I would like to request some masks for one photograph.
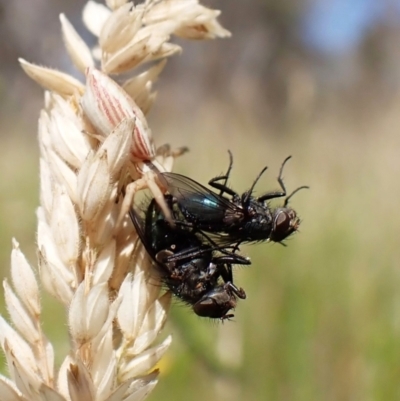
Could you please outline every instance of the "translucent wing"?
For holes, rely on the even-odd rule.
[[[147,204],[147,208],[142,210],[142,208],[139,209],[135,206],[130,209],[129,214],[133,224],[139,237],[147,252],[155,262],[155,253],[152,244],[151,238],[149,235],[148,228],[146,228],[146,218],[147,216],[145,212],[149,206]]]
[[[224,223],[225,216],[229,214],[242,214],[242,209],[228,199],[215,193],[197,182],[183,175],[172,173],[161,173],[167,185],[167,190],[176,200],[179,204],[180,208],[183,209],[186,218],[192,222],[210,226],[215,225],[217,227]]]

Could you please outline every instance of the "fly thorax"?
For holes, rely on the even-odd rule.
[[[243,222],[244,217],[244,213],[242,209],[238,207],[239,208],[233,209],[227,209],[224,213],[223,220],[222,218],[223,224],[223,231],[228,231],[231,227],[235,227],[239,225]]]
[[[262,240],[267,240],[270,235],[272,227],[273,217],[268,208],[256,202],[252,202],[247,209],[247,221],[244,226],[243,233],[246,233],[248,237],[255,241]]]

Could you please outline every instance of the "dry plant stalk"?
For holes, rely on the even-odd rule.
[[[171,34],[192,40],[229,36],[216,20],[220,12],[200,6],[197,0],[149,0],[137,5],[121,0],[106,0],[107,7],[89,0],[83,11],[83,19],[89,30],[98,37],[98,45],[92,50],[87,46],[63,14],[60,18],[65,46],[75,66],[86,75],[86,85],[66,74],[20,60],[22,67],[29,76],[45,88],[45,103],[39,119],[40,173],[40,206],[37,211],[38,223],[37,235],[39,275],[42,286],[67,308],[71,349],[56,375],[54,364],[54,350],[41,328],[41,308],[39,286],[34,272],[14,239],[11,260],[12,287],[4,280],[5,298],[12,326],[0,316],[0,342],[7,360],[10,378],[0,376],[0,400],[65,400],[132,401],[143,400],[156,385],[158,372],[154,367],[172,342],[169,336],[161,344],[153,345],[166,320],[171,298],[169,293],[160,293],[160,286],[148,283],[150,263],[125,212],[120,189],[130,183],[131,192],[147,186],[157,195],[159,191],[157,184],[144,167],[143,160],[156,161],[168,171],[172,168],[174,153],[157,154],[145,116],[151,107],[155,98],[152,88],[168,57],[181,51],[180,47],[169,42]],[[161,61],[119,85],[108,74],[126,73],[138,66],[153,60]],[[102,67],[95,69],[97,59]]]

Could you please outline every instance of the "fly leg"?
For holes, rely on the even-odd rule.
[[[226,290],[230,290],[231,292],[237,296],[242,299],[246,299],[246,295],[245,291],[241,288],[239,288],[235,285],[233,284],[233,280],[232,265],[230,264],[226,264],[223,269],[219,272],[224,282],[225,282],[224,287]]]
[[[234,197],[239,195],[227,186],[227,182],[229,178],[233,163],[233,158],[232,154],[228,149],[229,157],[229,164],[228,169],[225,175],[219,176],[211,179],[208,183],[210,186],[216,189],[219,189],[220,191],[219,195],[221,196],[225,193],[226,193]],[[219,183],[218,181],[223,181],[223,183]]]
[[[172,254],[165,259],[164,263],[170,262],[174,262],[179,261],[185,259],[193,259],[199,257],[203,255],[211,252],[211,248],[209,248],[199,249],[198,247],[194,247],[192,248],[186,249]]]
[[[253,191],[256,184],[259,180],[264,172],[266,171],[268,167],[267,166],[263,168],[254,181],[250,189],[244,193],[243,192],[242,199],[242,205],[245,207],[247,207],[250,201],[251,196]]]
[[[239,288],[235,286],[232,282],[226,282],[225,286],[224,287],[225,289],[230,291],[234,294],[239,298],[242,299],[246,299],[247,296],[246,293],[243,288]]]
[[[286,163],[291,157],[292,156],[288,156],[283,162],[281,166],[278,178],[278,182],[282,190],[283,191],[276,191],[270,192],[258,198],[257,197],[257,201],[262,202],[275,198],[282,197],[286,196],[287,192],[282,177],[283,169]],[[293,195],[302,189],[307,189],[310,187],[306,186],[301,186],[293,191],[290,195],[286,197],[285,201],[283,206],[285,207],[288,205],[289,201]]]
[[[247,296],[245,291],[243,288],[239,288],[235,286],[232,282],[226,282],[223,287],[224,290],[226,294],[231,294],[231,296],[235,295],[239,298],[242,299],[246,299]],[[222,321],[229,320],[233,318],[235,314],[226,314],[220,317],[221,322]],[[231,308],[236,306],[236,301],[230,300],[230,304]]]
[[[283,169],[286,163],[292,156],[288,156],[283,162],[281,166],[277,180],[282,190],[283,191],[273,191],[263,195],[257,198],[257,201],[262,202],[275,198],[282,197],[286,196],[286,189],[282,177]]]
[[[251,261],[248,257],[244,257],[240,255],[228,252],[223,256],[218,256],[213,258],[213,262],[216,263],[221,264],[231,264],[246,265],[250,265]]]
[[[200,257],[213,251],[217,251],[221,252],[225,256],[219,256],[211,258],[216,262],[221,263],[229,263],[243,265],[250,265],[251,263],[250,259],[226,250],[228,248],[223,246],[209,247],[208,246],[203,248],[194,247],[177,252],[170,255],[166,258],[164,262],[175,262],[184,259],[191,259]]]
[[[283,206],[286,207],[288,205],[289,201],[295,193],[297,193],[299,190],[304,189],[309,189],[309,186],[301,186],[296,189],[286,198]]]

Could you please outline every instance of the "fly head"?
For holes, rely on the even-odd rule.
[[[193,309],[196,314],[203,317],[209,317],[209,318],[225,320],[235,316],[232,314],[227,314],[230,310],[236,307],[237,302],[237,298],[246,299],[246,292],[241,288],[237,288],[232,282],[228,282],[217,286],[204,295],[200,300],[193,305]]]
[[[207,317],[215,319],[219,319],[223,320],[228,319],[234,316],[233,314],[227,314],[230,310],[236,307],[236,297],[229,291],[224,288],[224,286],[218,286],[206,294],[197,302],[193,305],[193,309],[196,314],[202,317]]]
[[[270,237],[270,241],[278,242],[282,241],[294,232],[297,231],[300,224],[300,220],[297,216],[296,212],[290,208],[276,208],[273,214],[273,224],[271,233]]]

